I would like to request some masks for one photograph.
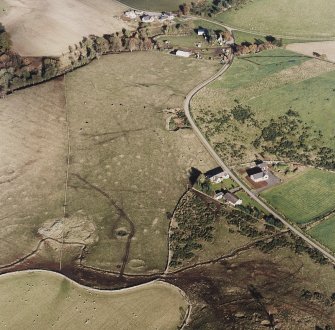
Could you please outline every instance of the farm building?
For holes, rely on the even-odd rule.
[[[224,197],[225,201],[229,204],[233,206],[241,205],[242,204],[242,200],[238,198],[235,194],[228,192],[226,193],[225,193],[223,197]]]
[[[127,10],[124,14],[125,17],[132,19],[136,19],[137,17],[136,13],[134,12],[136,11],[130,10],[128,12]]]
[[[206,30],[203,28],[198,28],[197,33],[199,36],[202,36],[206,34]]]
[[[229,174],[224,171],[223,170],[221,167],[217,167],[205,173],[205,176],[213,183],[219,183],[226,179],[229,179]]]
[[[265,181],[269,179],[268,170],[268,164],[264,162],[260,162],[262,163],[258,163],[255,167],[247,169],[248,176],[255,182],[260,182]]]
[[[265,172],[261,171],[260,172],[250,175],[250,178],[255,182],[260,182],[265,181],[269,179],[269,175]]]
[[[176,56],[185,57],[190,57],[192,54],[192,52],[185,51],[179,50],[177,50],[175,54]]]
[[[172,20],[176,17],[171,13],[162,13],[159,18],[160,21],[171,20]]]
[[[141,17],[141,21],[146,23],[150,23],[154,21],[154,17],[149,15],[145,15]]]

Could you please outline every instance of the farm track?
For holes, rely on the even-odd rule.
[[[67,216],[67,199],[68,187],[69,175],[70,161],[71,151],[70,130],[69,117],[69,113],[67,105],[66,83],[66,80],[65,82],[66,77],[64,74],[63,78],[64,90],[64,97],[65,119],[66,130],[67,140],[67,144],[66,165],[66,170],[64,188],[64,193],[63,212],[63,216],[62,223],[63,227],[62,234],[62,243],[60,249],[60,253],[59,268],[61,271],[62,267],[63,247],[64,239],[64,223],[65,219]]]
[[[130,233],[128,234],[125,251],[124,255],[122,259],[122,263],[119,274],[120,278],[124,275],[124,271],[129,257],[131,241],[136,232],[134,223],[129,217],[123,209],[123,208],[118,205],[111,197],[110,195],[98,187],[89,182],[85,179],[79,175],[77,174],[72,173],[71,175],[75,176],[78,179],[86,185],[88,186],[102,195],[107,198],[112,205],[117,211],[118,212],[120,217],[124,219],[128,222],[130,229]]]

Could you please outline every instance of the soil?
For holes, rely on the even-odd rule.
[[[117,2],[105,0],[101,0],[97,2],[93,0],[60,0],[56,1],[48,0],[7,0],[10,9],[1,18],[2,23],[10,34],[13,42],[13,49],[22,55],[29,56],[59,56],[64,52],[68,51],[68,46],[73,45],[82,40],[83,36],[87,36],[91,34],[100,35],[120,31],[124,28],[128,29],[129,25],[118,17],[127,7]]]
[[[335,41],[323,41],[321,42],[296,43],[290,44],[286,46],[286,49],[303,54],[309,56],[314,56],[313,53],[315,52],[321,55],[325,54],[326,55],[326,59],[330,61],[335,62]]]

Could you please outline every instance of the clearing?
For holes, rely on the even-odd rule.
[[[282,35],[296,37],[323,39],[335,37],[335,27],[333,23],[334,18],[333,14],[335,10],[335,3],[331,0],[320,0],[317,4],[312,0],[255,0],[248,2],[242,7],[236,10],[234,8],[216,16],[216,19],[223,22],[227,25],[239,29],[244,29],[248,31],[265,35],[265,34]]]
[[[282,185],[275,187],[263,193],[262,196],[274,207],[280,212],[284,214],[287,218],[300,224],[305,223],[319,217],[335,208],[335,196],[333,193],[335,185],[335,174],[331,172],[314,169],[308,169]]]
[[[60,329],[78,329],[92,326],[97,329],[110,329],[111,325],[115,328],[124,330],[136,328],[145,329],[175,329],[180,326],[185,316],[188,305],[181,290],[171,285],[161,282],[153,282],[133,288],[119,291],[100,291],[81,286],[65,277],[56,273],[45,271],[27,271],[0,276],[0,285],[1,291],[0,306],[2,313],[0,324],[1,328],[17,329],[21,327],[43,329],[53,327]]]
[[[1,17],[1,21],[11,36],[13,43],[13,49],[23,56],[58,56],[68,51],[68,46],[73,45],[81,41],[83,37],[92,34],[101,35],[123,30],[121,29],[130,27],[118,17],[127,8],[118,2],[111,0],[102,0],[97,2],[93,0],[60,0],[56,1],[48,0],[6,0],[9,8]]]
[[[334,215],[329,218],[325,220],[322,221],[322,222],[311,229],[308,232],[312,237],[319,241],[330,249],[335,252],[335,230],[334,232],[335,224],[335,217]]]

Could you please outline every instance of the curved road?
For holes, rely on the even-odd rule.
[[[230,66],[232,62],[232,59],[230,63],[226,64],[214,75],[194,88],[186,97],[184,103],[184,110],[193,130],[207,150],[221,167],[226,171],[235,182],[239,184],[242,189],[254,200],[259,204],[267,211],[271,214],[278,219],[288,228],[295,234],[301,238],[308,244],[319,251],[327,258],[332,262],[335,263],[335,257],[318,244],[305,235],[302,231],[293,226],[266,204],[245,185],[227,166],[213,148],[203,135],[200,130],[196,125],[194,120],[190,112],[190,103],[193,96],[203,88],[223,74]]]

